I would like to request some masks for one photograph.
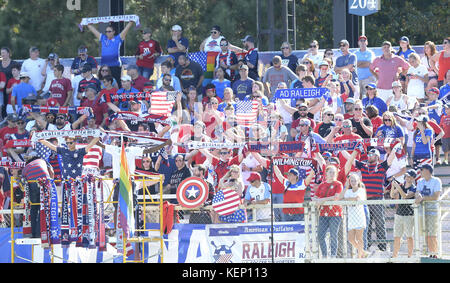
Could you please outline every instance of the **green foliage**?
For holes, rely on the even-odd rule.
[[[80,32],[77,26],[83,17],[97,17],[97,0],[81,0],[81,11],[68,11],[65,0],[0,0],[0,45],[9,47],[14,51],[13,58],[27,58],[29,46],[39,46],[42,56],[54,51],[61,57],[74,57],[79,45],[84,44],[88,46],[90,55],[98,56],[99,44],[89,31]],[[139,14],[143,26],[147,26],[153,29],[153,37],[160,42],[165,51],[170,34],[171,25],[178,24],[183,27],[184,34],[190,41],[190,52],[198,51],[201,43],[208,36],[212,25],[220,25],[224,35],[233,45],[241,46],[241,40],[246,34],[257,35],[256,0],[242,1],[228,0],[126,0],[125,14]],[[413,45],[421,45],[428,39],[440,44],[442,39],[449,34],[449,1],[435,0],[422,1],[424,0],[386,1],[382,2],[382,10],[375,14],[366,17],[366,31],[370,46],[379,46],[385,40],[389,40],[396,45],[399,38],[404,35],[408,36]],[[307,49],[310,41],[316,39],[322,48],[333,47],[332,0],[297,0],[296,12],[297,20],[297,49]],[[132,29],[128,35],[125,46],[126,55],[133,55],[138,42],[142,39],[139,30]],[[282,28],[281,15],[282,1],[274,0],[275,28]],[[261,37],[259,44],[260,50],[268,50],[268,37]],[[261,12],[266,20],[266,0],[260,0],[263,7]],[[283,40],[283,36],[276,36],[275,48],[279,46]],[[267,23],[262,22],[263,28]]]

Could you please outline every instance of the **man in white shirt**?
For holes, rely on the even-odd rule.
[[[270,203],[271,197],[271,190],[269,184],[261,181],[261,177],[259,173],[252,172],[247,180],[251,185],[247,188],[245,196],[245,200],[247,205],[252,204],[266,204]],[[271,215],[271,209],[269,208],[256,209],[256,215],[252,216],[258,221],[262,221],[270,219]]]
[[[40,53],[38,47],[31,47],[29,50],[30,58],[24,61],[22,65],[21,71],[29,73],[30,79],[30,83],[36,90],[38,94],[42,92],[43,84],[45,78],[42,74],[45,64],[45,60],[39,57]]]

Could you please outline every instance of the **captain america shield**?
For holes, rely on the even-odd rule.
[[[182,207],[189,208],[196,208],[204,204],[208,197],[209,190],[208,185],[205,181],[199,178],[195,177],[191,177],[186,179],[178,186],[176,195],[178,202]]]

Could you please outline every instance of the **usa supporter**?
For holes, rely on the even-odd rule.
[[[78,55],[73,61],[71,67],[71,73],[77,76],[77,75],[81,75],[83,67],[86,64],[90,64],[88,65],[92,66],[94,72],[96,73],[98,66],[98,64],[96,60],[93,56],[88,55],[88,48],[85,46],[80,46],[78,49]]]
[[[93,67],[88,64],[83,65],[82,74],[83,79],[78,83],[77,98],[80,102],[81,101],[86,98],[85,97],[85,92],[87,87],[91,85],[95,85],[97,93],[101,90],[101,82],[96,78],[92,75],[92,68]]]
[[[443,130],[444,134],[442,138],[443,149],[444,155],[444,159],[442,162],[443,165],[448,165],[449,158],[450,152],[450,104],[445,104],[445,112],[441,119],[441,123],[440,125]]]
[[[252,172],[248,178],[246,179],[250,184],[245,191],[245,201],[246,205],[255,204],[269,204],[271,200],[271,189],[269,184],[262,181],[260,174],[256,172]],[[270,220],[271,212],[270,208],[256,209],[256,215],[252,215],[256,221],[266,221]]]
[[[58,103],[58,106],[71,106],[73,99],[72,94],[73,96],[73,90],[71,82],[69,79],[63,77],[64,66],[59,64],[55,66],[54,73],[55,79],[51,81],[49,88],[50,93],[52,98],[56,99]]]
[[[361,101],[357,101],[355,102],[354,111],[354,116],[350,119],[352,123],[353,129],[354,132],[359,135],[363,138],[371,138],[373,134],[373,126],[369,118],[366,117],[364,113],[364,109],[363,105]]]
[[[353,141],[362,140],[361,136],[353,132],[353,129],[352,124],[350,120],[344,120],[342,124],[342,135],[339,136],[333,139],[333,143],[351,142]],[[347,160],[348,156],[344,155],[343,152],[338,152],[337,156],[339,159],[339,161],[342,166],[342,168],[344,167]],[[362,159],[361,155],[358,155],[358,159]]]
[[[385,161],[381,160],[380,152],[374,148],[369,151],[367,163],[355,159],[357,155],[362,149],[355,150],[345,164],[345,172],[349,173],[353,165],[361,171],[362,181],[366,187],[367,197],[368,200],[378,200],[384,198],[384,186],[387,171],[394,161],[395,155],[400,144],[393,149]],[[375,222],[376,229],[375,230],[377,238],[379,242],[378,245],[379,250],[383,252],[386,251],[386,244],[385,209],[385,205],[369,205],[370,219],[368,226],[369,227],[368,232],[369,237],[368,242],[369,247],[373,242],[370,236],[372,235],[372,223]]]
[[[10,140],[25,140],[29,139],[30,135],[30,134],[25,128],[26,118],[22,116],[16,120],[17,130],[16,132],[10,135],[6,142]],[[24,160],[24,155],[26,154],[27,148],[23,147],[14,147],[12,148],[8,148],[7,151],[14,161],[19,162],[23,162]]]
[[[428,116],[422,115],[416,118],[417,124],[417,128],[414,130],[413,139],[412,151],[411,155],[413,160],[413,167],[418,173],[417,179],[421,178],[420,174],[419,169],[423,164],[428,164],[433,165],[433,152],[431,146],[432,141],[433,137],[433,131],[427,122],[429,121]]]
[[[82,175],[87,175],[91,174],[95,176],[99,176],[100,174],[100,170],[102,163],[101,163],[103,155],[103,150],[99,145],[95,144],[91,148],[87,150],[86,154],[83,159],[82,167],[83,167]],[[93,139],[91,136],[88,140],[88,145]]]

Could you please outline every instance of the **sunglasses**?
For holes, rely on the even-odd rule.
[[[112,33],[114,31],[112,30],[106,30],[106,33]]]
[[[391,120],[389,119],[383,119],[384,122],[391,122]]]
[[[150,163],[152,161],[148,160],[144,160],[143,163]]]
[[[67,145],[70,145],[76,143],[74,142],[66,142]]]
[[[281,47],[281,49],[289,49],[289,47]]]
[[[219,32],[215,31],[211,31],[211,34],[217,34]]]
[[[342,120],[344,119],[337,119],[336,117],[335,121],[340,122],[344,121]]]
[[[334,114],[330,113],[328,113],[324,115],[330,116],[333,116],[334,118]]]
[[[343,128],[351,128],[353,126],[349,125],[344,125]]]
[[[300,128],[301,127],[309,126],[307,124],[299,124]]]
[[[364,109],[360,108],[354,108],[355,111],[362,111]]]
[[[185,160],[179,159],[174,160],[177,162],[183,162]]]
[[[65,117],[59,116],[55,118],[58,119],[65,120]]]
[[[222,47],[227,46],[228,46],[228,44],[220,44],[220,46],[224,46]]]
[[[310,62],[306,61],[307,62],[302,62],[302,64],[310,64]]]
[[[333,56],[335,54],[331,53],[326,53],[325,55],[329,56]]]
[[[316,48],[318,46],[316,45],[310,45],[310,48]]]
[[[448,41],[444,41],[443,44],[448,44],[450,42]]]
[[[307,108],[300,108],[299,111],[307,111]]]
[[[229,152],[220,152],[220,155],[225,155],[229,154]]]
[[[15,123],[20,124],[25,124],[25,122],[23,121],[18,121]]]
[[[338,45],[341,47],[345,47],[347,45],[343,44]]]

